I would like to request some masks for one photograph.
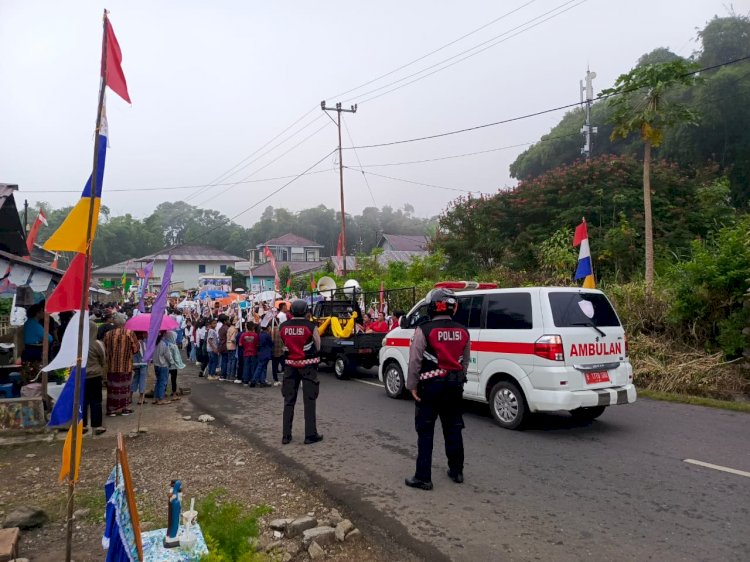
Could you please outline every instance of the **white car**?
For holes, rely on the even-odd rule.
[[[471,358],[464,390],[464,398],[489,404],[492,415],[498,424],[509,429],[519,428],[529,413],[566,410],[579,417],[591,420],[601,415],[608,406],[635,403],[636,394],[624,330],[615,311],[606,296],[599,290],[564,287],[533,287],[527,288],[484,289],[456,292],[459,307],[455,320],[467,327],[471,338]],[[410,344],[415,327],[428,320],[427,305],[421,300],[401,321],[401,325],[387,334],[380,355],[379,377],[389,397],[398,398],[404,394]]]

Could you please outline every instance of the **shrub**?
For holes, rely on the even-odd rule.
[[[269,506],[258,506],[248,512],[243,505],[235,501],[222,501],[227,492],[221,488],[209,493],[199,505],[198,510],[200,514],[200,524],[209,548],[209,555],[202,558],[201,562],[251,562],[265,560],[263,556],[256,553],[249,540],[259,537],[258,518],[272,511]]]

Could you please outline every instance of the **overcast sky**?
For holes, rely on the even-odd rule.
[[[101,46],[101,12],[106,6],[123,52],[123,65],[133,105],[108,92],[110,142],[102,201],[116,213],[145,217],[162,201],[183,200],[233,216],[257,203],[235,220],[245,226],[254,223],[267,205],[297,210],[319,204],[339,208],[339,182],[335,156],[325,157],[319,166],[264,202],[258,202],[290,180],[246,182],[299,174],[330,152],[337,144],[336,128],[320,109],[320,100],[360,104],[356,114],[343,117],[356,146],[424,136],[492,122],[578,101],[578,85],[588,66],[597,73],[595,93],[609,86],[644,53],[662,45],[686,57],[696,48],[696,31],[715,15],[727,15],[726,0],[524,0],[490,1],[382,0],[374,2],[132,0],[86,1],[0,0],[0,182],[17,183],[29,202],[46,201],[57,207],[75,203],[91,168]],[[562,118],[559,112],[434,140],[344,152],[346,166],[409,162],[534,142]],[[507,168],[524,146],[484,154],[426,163],[366,168],[377,174],[450,188],[490,192],[514,183]],[[366,206],[411,204],[419,216],[436,215],[461,192],[422,186],[371,175],[368,188],[361,173],[346,170],[345,183],[347,212],[358,213]],[[407,83],[444,65],[392,85],[388,84],[449,59],[457,62],[469,48],[498,41],[495,46],[412,84]],[[346,95],[334,97],[392,71],[499,18],[485,28],[425,58]],[[306,113],[300,122],[258,154],[271,151],[249,166],[226,173]],[[733,2],[736,12],[747,13],[750,1]],[[164,187],[205,186],[216,182],[226,185],[168,190]],[[343,128],[344,147],[351,145],[347,129]]]

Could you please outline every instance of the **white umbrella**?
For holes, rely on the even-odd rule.
[[[277,298],[281,298],[281,295],[272,290],[268,290],[258,293],[255,297],[255,301],[268,302],[274,303]]]
[[[176,307],[180,309],[187,308],[194,308],[198,306],[198,302],[192,301],[185,299],[176,305]]]

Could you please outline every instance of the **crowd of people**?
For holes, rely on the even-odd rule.
[[[281,336],[281,326],[292,318],[286,302],[262,303],[243,309],[236,303],[224,307],[195,301],[188,306],[173,300],[167,310],[176,328],[159,332],[155,349],[148,363],[145,359],[148,332],[129,330],[125,325],[128,319],[141,313],[136,306],[130,303],[108,306],[94,302],[91,307],[90,333],[85,384],[83,394],[84,430],[100,434],[107,430],[103,427],[103,416],[127,416],[133,413],[134,404],[144,405],[149,395],[154,405],[164,405],[180,399],[178,372],[185,368],[185,359],[199,367],[199,376],[211,381],[224,381],[256,388],[280,386],[285,366],[285,346]],[[42,357],[44,302],[29,308],[24,333],[23,363],[30,377],[39,372]],[[387,316],[372,305],[356,326],[359,333],[385,333],[398,325],[402,312]],[[49,357],[54,358],[73,313],[64,313],[50,316]],[[152,388],[147,388],[149,362],[154,367],[155,381]],[[102,395],[106,387],[106,400]]]

